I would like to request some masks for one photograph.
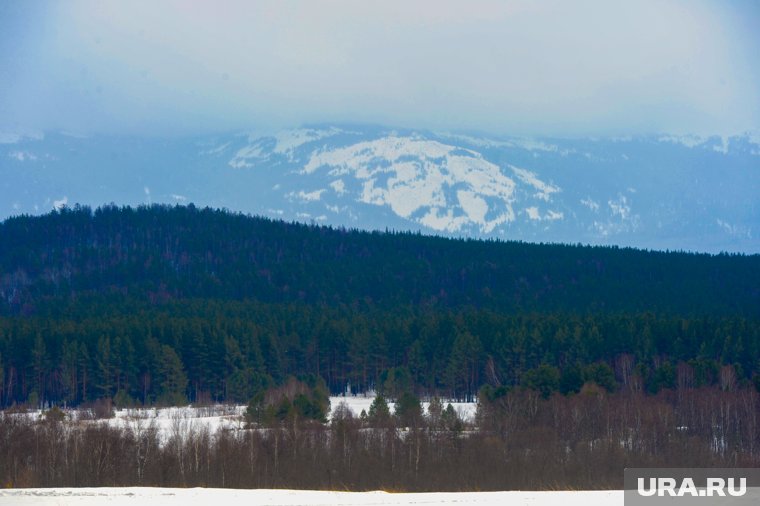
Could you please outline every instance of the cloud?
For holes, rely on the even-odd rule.
[[[656,131],[679,133],[733,133],[760,126],[760,80],[753,56],[760,47],[748,18],[760,21],[758,9],[739,2],[636,1],[453,1],[422,2],[278,1],[209,3],[196,1],[134,2],[76,0],[48,5],[35,29],[24,16],[10,16],[17,47],[15,60],[0,59],[0,65],[15,69],[0,99],[0,110],[15,123],[41,128],[64,128],[78,131],[175,132],[287,126],[320,121],[367,122],[416,127],[488,130],[501,133],[540,134],[638,133]]]

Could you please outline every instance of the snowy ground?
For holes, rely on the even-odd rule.
[[[107,504],[111,506],[191,506],[213,504],[233,504],[285,506],[308,505],[312,506],[345,505],[369,506],[374,505],[471,505],[548,506],[552,505],[573,506],[603,506],[623,504],[623,491],[528,492],[524,491],[497,492],[421,493],[342,492],[275,490],[256,490],[144,488],[62,488],[58,489],[20,489],[0,490],[0,505],[28,506],[57,505],[86,506]]]
[[[211,406],[197,407],[191,406],[164,408],[126,409],[115,410],[114,418],[97,421],[106,423],[111,426],[136,430],[147,428],[152,425],[157,428],[161,441],[167,441],[172,434],[186,434],[189,430],[206,428],[211,432],[221,429],[237,430],[244,428],[244,414],[246,405],[213,405]],[[345,402],[357,417],[363,409],[368,412],[375,396],[350,395],[330,397],[331,409],[335,409],[340,402]],[[473,420],[476,409],[476,403],[465,403],[451,402],[452,406],[463,420]],[[41,411],[29,411],[26,416],[40,417]],[[73,418],[79,417],[79,413],[75,410],[68,413]],[[429,403],[423,401],[422,405],[426,414]],[[389,402],[389,408],[393,413],[395,403]],[[443,400],[444,408],[448,402]]]
[[[357,396],[350,395],[345,397],[339,396],[330,397],[331,409],[335,409],[340,402],[346,402],[350,409],[358,416],[363,409],[369,412],[369,408],[374,400],[374,395],[370,396],[356,395]],[[473,402],[468,403],[464,402],[451,402],[453,407],[463,420],[470,421],[474,419],[477,404]],[[422,402],[423,411],[427,414],[429,402]],[[391,412],[394,411],[395,405],[392,401],[388,403]],[[442,400],[443,408],[451,401]]]

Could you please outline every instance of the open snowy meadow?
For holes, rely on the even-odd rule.
[[[112,418],[92,421],[95,423],[105,423],[113,427],[138,431],[153,426],[157,429],[161,441],[165,442],[173,435],[181,435],[196,429],[207,429],[212,433],[220,429],[229,430],[242,430],[245,426],[245,405],[227,405],[220,404],[208,406],[190,406],[159,408],[135,408],[115,409]],[[345,402],[355,416],[359,416],[362,411],[368,412],[375,397],[374,395],[330,396],[330,411],[328,419],[339,404]],[[477,406],[475,402],[451,402],[460,419],[471,422],[475,417]],[[82,413],[75,409],[67,413],[74,419],[82,418]],[[43,412],[39,410],[27,412],[27,416],[38,418]],[[423,410],[426,414],[430,402],[421,402]],[[387,402],[392,413],[395,408],[395,402]],[[444,400],[444,406],[450,403]]]
[[[58,489],[17,489],[0,491],[0,504],[18,506],[68,505],[75,506],[106,505],[113,506],[191,506],[213,504],[232,504],[284,506],[375,505],[451,505],[464,506],[469,505],[548,506],[552,505],[573,506],[601,506],[623,504],[623,491],[553,491],[545,492],[523,491],[495,492],[419,493],[354,492],[305,491],[285,490],[263,490],[144,488],[62,488]]]

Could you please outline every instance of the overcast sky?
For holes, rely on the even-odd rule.
[[[729,134],[760,129],[760,1],[601,0],[597,1],[289,1],[145,1],[63,0],[55,2],[0,1],[0,129],[30,129],[161,135],[272,128],[318,122],[375,123],[394,126],[525,135],[619,135],[660,132],[711,134]]]

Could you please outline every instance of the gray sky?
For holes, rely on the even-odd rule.
[[[58,129],[89,134],[96,132],[162,135],[273,128],[317,122],[347,122],[526,135],[617,135],[660,132],[710,134],[729,134],[760,129],[760,2],[671,0],[425,1],[138,1],[71,0],[30,2],[6,0],[0,3],[0,129]]]

